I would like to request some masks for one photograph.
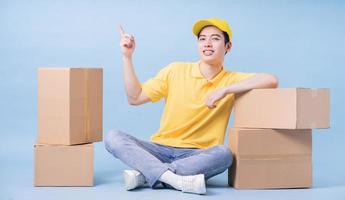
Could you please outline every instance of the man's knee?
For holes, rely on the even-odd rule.
[[[126,134],[118,130],[112,130],[105,136],[104,140],[105,146],[108,151],[113,150],[117,147],[121,146],[122,142],[123,144],[124,139],[126,136]]]
[[[227,145],[218,145],[215,147],[217,154],[217,158],[223,161],[224,161],[224,165],[228,167],[230,167],[232,163],[233,159],[232,153],[230,149]]]
[[[218,145],[213,147],[212,147],[204,152],[208,156],[206,157],[201,157],[196,161],[199,161],[204,158],[206,158],[205,161],[206,163],[190,166],[185,166],[183,163],[182,165],[178,162],[174,162],[169,165],[174,173],[178,174],[179,175],[195,175],[200,173],[204,173],[208,174],[205,171],[205,167],[209,169],[209,166],[213,166],[213,168],[215,168],[210,170],[215,170],[219,171],[223,171],[230,167],[233,161],[232,154],[228,146],[224,145]]]

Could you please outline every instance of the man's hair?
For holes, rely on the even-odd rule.
[[[230,43],[230,40],[228,34],[224,31],[223,30],[224,39],[225,37],[224,44],[225,46],[229,41]]]

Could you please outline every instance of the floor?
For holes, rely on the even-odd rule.
[[[7,138],[6,142],[3,142],[0,148],[0,157],[1,161],[0,200],[43,199],[81,199],[85,200],[90,199],[133,199],[137,198],[144,199],[157,199],[163,197],[167,199],[199,199],[204,198],[227,199],[254,199],[258,200],[263,199],[295,199],[345,199],[345,171],[338,167],[331,170],[328,169],[330,163],[314,162],[314,184],[312,188],[306,189],[286,189],[264,190],[237,190],[227,186],[227,171],[211,179],[207,183],[207,195],[200,195],[188,194],[169,189],[157,189],[143,188],[132,191],[125,191],[123,187],[121,172],[126,166],[114,159],[104,150],[103,143],[96,143],[95,148],[94,183],[94,187],[33,187],[33,150],[32,145],[34,141],[28,137],[24,137],[20,140]]]

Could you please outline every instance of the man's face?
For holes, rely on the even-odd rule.
[[[213,26],[207,26],[201,30],[198,40],[198,49],[201,60],[209,64],[216,64],[223,63],[225,53],[231,48],[231,43],[229,43],[225,45],[224,42],[225,40],[223,32],[219,29]]]

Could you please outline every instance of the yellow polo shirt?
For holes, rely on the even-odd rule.
[[[223,70],[218,74],[211,81],[204,78],[199,69],[199,62],[188,63],[186,62],[175,62],[162,69],[155,77],[148,80],[142,84],[142,91],[150,98],[152,102],[156,102],[163,98],[165,99],[165,105],[163,114],[161,118],[159,130],[151,136],[151,142],[174,147],[193,148],[206,148],[225,143],[224,139],[229,118],[234,102],[234,95],[230,94],[219,101],[214,109],[209,109],[205,103],[205,99],[209,93],[217,89],[225,87],[255,75],[256,74],[250,73],[232,72]]]

